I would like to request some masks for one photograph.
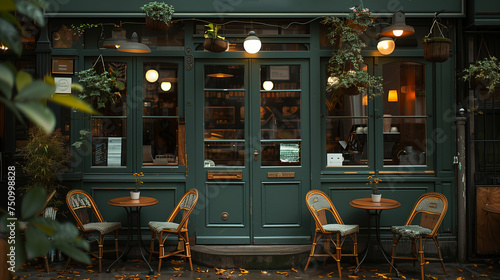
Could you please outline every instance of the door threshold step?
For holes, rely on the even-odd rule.
[[[191,248],[193,262],[204,266],[222,268],[234,268],[257,269],[279,269],[304,266],[310,251],[312,245],[193,245]]]

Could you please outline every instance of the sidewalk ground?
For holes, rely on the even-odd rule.
[[[44,272],[43,260],[30,262],[14,274],[14,279],[25,279],[56,280],[60,279],[73,280],[85,280],[89,279],[104,280],[139,280],[160,279],[175,280],[192,279],[201,280],[205,279],[210,280],[228,279],[233,280],[242,280],[307,279],[420,279],[420,270],[418,264],[413,266],[412,262],[401,262],[397,264],[402,276],[398,278],[394,272],[389,273],[389,264],[384,260],[379,263],[363,263],[357,278],[351,274],[355,267],[347,261],[342,264],[342,278],[338,277],[336,264],[330,261],[323,265],[323,260],[312,261],[306,273],[301,267],[279,270],[250,270],[245,274],[244,267],[240,268],[228,269],[220,274],[216,274],[216,270],[212,267],[201,267],[193,264],[194,271],[189,271],[189,264],[177,264],[181,261],[166,259],[163,263],[161,272],[157,272],[158,261],[152,260],[152,266],[155,271],[154,275],[148,275],[146,265],[136,258],[124,263],[117,263],[112,269],[110,273],[97,273],[97,261],[93,260],[93,266],[88,266],[75,262],[71,262],[67,270],[64,266],[66,262],[55,262],[50,264],[51,273]],[[472,279],[476,280],[500,279],[500,257],[490,258],[462,264],[452,262],[444,263],[448,274],[444,273],[439,263],[432,262],[425,266],[426,279],[439,280],[457,280]],[[110,264],[111,260],[103,260],[103,270]]]

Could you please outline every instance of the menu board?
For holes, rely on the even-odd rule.
[[[283,162],[290,162],[288,163],[295,162],[299,162],[300,158],[300,151],[299,144],[287,144],[281,143],[280,146],[280,161]]]
[[[122,144],[122,138],[120,137],[109,137],[108,140],[108,166],[121,166],[121,162]]]

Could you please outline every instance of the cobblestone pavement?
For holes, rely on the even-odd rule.
[[[51,273],[45,272],[42,259],[30,262],[14,274],[14,280],[26,279],[55,280],[62,279],[71,280],[104,279],[108,280],[127,279],[134,280],[165,279],[169,280],[194,279],[200,280],[204,279],[213,280],[225,279],[238,280],[309,279],[420,279],[420,270],[418,264],[413,266],[412,262],[400,262],[397,267],[401,273],[399,278],[394,272],[389,273],[389,266],[386,262],[374,263],[363,263],[357,277],[352,275],[355,266],[348,262],[342,263],[342,278],[338,276],[336,264],[329,261],[324,266],[322,261],[317,262],[313,261],[305,273],[302,268],[293,268],[277,270],[246,270],[244,267],[217,271],[214,267],[209,268],[193,265],[194,271],[189,271],[189,265],[179,260],[167,260],[163,262],[161,273],[157,271],[157,261],[152,260],[152,266],[155,270],[154,275],[148,275],[147,266],[142,261],[135,259],[124,262],[118,263],[112,268],[110,273],[98,273],[95,259],[92,266],[73,262],[65,269],[65,262],[54,262],[50,264]],[[440,264],[433,262],[426,265],[425,270],[426,279],[452,280],[476,279],[480,280],[495,279],[500,279],[500,256],[489,259],[481,259],[462,264],[450,262],[444,264],[448,274],[444,274]],[[103,260],[103,269],[109,265],[111,261]]]

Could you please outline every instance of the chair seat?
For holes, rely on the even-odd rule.
[[[151,230],[156,232],[159,233],[163,230],[166,230],[175,231],[179,225],[178,223],[170,222],[166,222],[150,221],[148,224]]]
[[[98,223],[88,223],[83,225],[86,231],[91,230],[98,231],[101,235],[105,235],[121,228],[121,223],[119,222],[100,222]]]
[[[359,226],[357,225],[334,224],[325,224],[327,225],[323,225],[323,229],[328,232],[339,232],[341,236],[345,236],[359,231]]]
[[[416,225],[406,225],[404,226],[392,226],[391,229],[392,232],[400,235],[408,237],[415,238],[421,235],[428,235],[432,233],[432,230],[427,228]]]

